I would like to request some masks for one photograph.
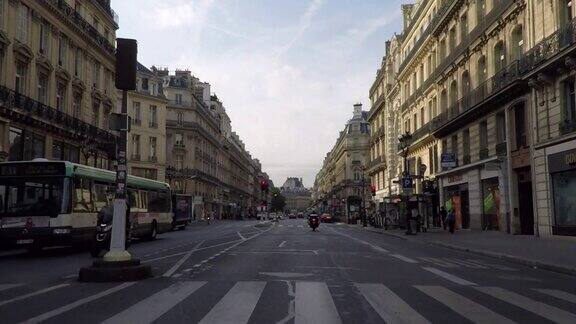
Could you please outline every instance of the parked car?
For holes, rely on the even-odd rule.
[[[304,218],[304,213],[300,212],[297,214],[298,219],[299,218]]]
[[[291,213],[290,215],[289,213],[289,219],[296,219],[297,218],[295,214]]]
[[[332,223],[333,221],[333,219],[331,215],[327,213],[325,213],[321,215],[320,220],[321,222],[328,223]]]

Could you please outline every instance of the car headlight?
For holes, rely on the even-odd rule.
[[[53,229],[53,234],[68,234],[70,233],[70,229],[68,228],[55,228],[57,229]]]

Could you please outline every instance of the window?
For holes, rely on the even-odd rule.
[[[97,30],[99,31],[99,24],[100,26],[98,18],[95,16],[92,17],[93,21],[93,27]]]
[[[82,95],[81,92],[75,91],[73,94],[72,112],[74,117],[76,118],[80,118],[81,112],[82,99]]]
[[[184,135],[180,133],[176,133],[175,136],[175,145],[178,146],[184,146],[183,136]]]
[[[420,111],[420,116],[421,126],[425,125],[425,110],[423,106]]]
[[[182,104],[182,94],[175,94],[175,100],[177,104]]]
[[[405,121],[404,130],[406,132],[410,132],[410,119],[408,119]]]
[[[17,40],[23,43],[27,44],[28,42],[29,15],[29,9],[28,7],[24,5],[20,5],[18,15],[18,21],[16,35]]]
[[[149,157],[152,159],[156,159],[157,151],[157,141],[156,137],[150,137],[149,140],[149,150],[150,148]]]
[[[183,169],[183,155],[176,155],[175,158],[175,167],[178,171],[179,170]]]
[[[454,153],[456,162],[457,166],[458,164],[458,138],[457,134],[456,134],[451,137],[451,153]]]
[[[16,62],[15,85],[15,91],[18,93],[22,93],[23,95],[26,91],[26,86],[27,66],[23,62],[17,61],[19,62]]]
[[[414,114],[413,117],[413,131],[416,131],[418,128],[417,118],[417,114]]]
[[[512,33],[511,56],[511,60],[515,60],[519,59],[523,51],[523,43],[524,45],[523,36],[523,28],[521,24],[514,29]]]
[[[497,140],[498,144],[506,142],[506,130],[505,113],[503,112],[499,112],[496,116],[496,122]]]
[[[10,127],[9,132],[9,152],[8,161],[18,161],[23,160],[23,132],[21,129]]]
[[[487,149],[488,147],[488,128],[487,121],[483,120],[485,121],[480,122],[479,125],[479,134],[480,150]]]
[[[137,125],[140,125],[141,123],[141,109],[140,102],[133,101],[133,117],[134,115],[133,123]]]
[[[468,20],[467,14],[465,14],[461,17],[460,22],[460,42],[464,41],[465,40],[467,36],[469,31]]]
[[[74,71],[74,75],[79,78],[83,77],[82,76],[82,58],[83,54],[81,49],[80,48],[76,48],[75,53]]]
[[[132,137],[132,152],[133,157],[136,156],[140,157],[140,135],[136,134],[133,134]]]
[[[182,112],[178,112],[177,115],[177,121],[178,125],[182,125],[183,123],[183,114]]]
[[[432,170],[436,170],[441,171],[441,167],[438,161],[438,146],[436,145],[434,145],[433,150],[433,165],[437,168]]]
[[[44,73],[39,73],[38,76],[38,101],[44,104],[48,104],[48,76]]]
[[[451,53],[455,48],[457,43],[456,35],[456,31],[455,27],[452,27],[449,32],[449,45]]]
[[[4,5],[5,1],[4,0],[0,0],[0,29],[4,29]]]
[[[9,131],[9,155],[8,160],[13,161],[30,160],[36,158],[41,158],[45,156],[45,150],[44,146],[45,138],[41,135],[17,128],[11,127]]]
[[[65,65],[66,59],[66,40],[64,36],[62,35],[61,34],[59,38],[58,55],[58,65],[63,66]]]
[[[79,161],[79,149],[75,146],[71,145],[67,143],[56,140],[54,140],[52,146],[52,159],[59,160],[68,161],[76,163]]]
[[[153,105],[152,104],[149,108],[149,126],[152,128],[156,128],[158,127],[157,120],[157,107]]]
[[[476,0],[476,12],[477,20],[476,25],[480,25],[478,24],[483,20],[486,13],[486,0]]]
[[[42,54],[46,56],[49,56],[49,42],[50,36],[49,32],[50,28],[47,24],[41,22],[40,27],[39,50],[40,54]]]
[[[149,90],[149,79],[147,78],[142,78],[141,82],[142,90],[146,91]]]
[[[56,109],[60,111],[64,111],[65,109],[66,86],[62,82],[58,82],[57,85],[56,105]]]
[[[429,172],[430,174],[434,173],[435,168],[434,159],[434,154],[433,147],[429,147],[428,150]]]
[[[478,86],[480,86],[486,81],[487,77],[486,58],[483,54],[478,60],[477,67],[477,82]]]
[[[561,0],[561,4],[560,8],[561,12],[561,23],[565,25],[566,24],[570,23],[573,19],[574,18],[573,13],[573,0]]]
[[[494,56],[495,68],[494,73],[498,72],[503,69],[506,65],[506,55],[504,43],[503,41],[499,41],[494,48]]]
[[[462,139],[463,143],[463,163],[466,164],[470,163],[470,133],[469,129],[467,129],[463,131],[463,135]]]
[[[576,121],[576,99],[575,82],[573,78],[570,78],[563,82],[564,86],[564,94],[565,92],[564,99],[564,120],[570,122]]]
[[[74,195],[73,212],[91,212],[95,211],[92,199],[91,188],[91,181],[87,179],[83,178],[74,178]]]
[[[444,39],[443,38],[440,42],[438,54],[439,54],[439,59],[442,60],[446,57],[446,40]]]
[[[99,125],[99,109],[100,103],[98,100],[94,100],[93,102],[92,109],[92,114],[93,112],[92,119],[92,123],[93,125],[98,127]]]
[[[94,60],[93,61],[93,67],[92,72],[93,72],[92,76],[93,82],[93,87],[97,89],[99,89],[100,81],[100,65],[98,61]]]
[[[517,104],[514,109],[515,126],[516,144],[516,148],[518,149],[527,145],[527,131],[525,113],[525,109],[524,104]]]

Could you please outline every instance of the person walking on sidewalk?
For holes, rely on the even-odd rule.
[[[444,206],[443,205],[440,209],[440,213],[442,225],[444,230],[448,229],[447,228],[447,212]]]
[[[450,233],[452,233],[453,235],[455,228],[455,222],[456,222],[454,209],[453,209],[448,213],[447,217],[447,220]]]

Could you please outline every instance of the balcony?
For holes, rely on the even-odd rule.
[[[429,122],[424,125],[416,130],[415,132],[411,134],[412,136],[412,143],[414,143],[421,139],[422,139],[428,136],[431,132],[432,126],[431,128],[432,124],[433,123]]]
[[[19,122],[23,124],[34,124],[36,128],[44,129],[49,132],[56,130],[71,139],[85,141],[101,150],[109,152],[110,156],[115,156],[115,144],[118,140],[117,136],[111,132],[97,127],[65,112],[56,109],[29,97],[14,91],[4,86],[0,86],[0,116],[10,120]]]
[[[41,2],[46,4],[69,22],[80,31],[88,35],[90,40],[108,54],[113,56],[115,53],[115,48],[113,44],[89,23],[72,7],[64,0],[45,0]],[[112,9],[108,6],[103,6],[109,8],[106,12],[113,13]]]

